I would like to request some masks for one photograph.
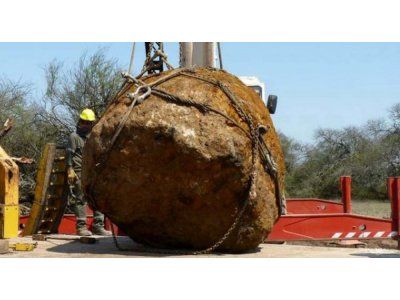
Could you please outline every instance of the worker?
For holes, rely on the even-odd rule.
[[[87,201],[83,193],[81,184],[82,164],[82,156],[83,150],[87,137],[91,131],[96,119],[95,114],[92,109],[85,109],[80,113],[80,118],[77,124],[76,132],[71,133],[68,140],[67,153],[67,169],[68,183],[70,186],[71,193],[74,200],[74,207],[76,218],[76,231],[78,236],[89,236],[93,234],[98,235],[107,236],[111,234],[110,232],[104,229],[104,215],[100,212],[94,209],[94,221],[92,227],[92,233],[87,227],[87,217],[86,213]]]

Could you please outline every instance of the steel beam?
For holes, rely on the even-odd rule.
[[[287,208],[288,214],[320,214],[341,213],[344,211],[343,204],[341,203],[330,200],[319,199],[315,198],[288,198],[287,201]]]
[[[349,176],[342,176],[341,175],[340,180],[342,195],[342,200],[344,211],[342,212],[346,213],[350,213],[352,212],[351,197],[351,177]]]
[[[305,214],[285,215],[280,217],[274,226],[272,232],[268,235],[267,240],[272,241],[305,240],[330,240],[353,239],[380,239],[395,238],[398,232],[392,230],[392,221],[383,219],[364,216],[345,213],[337,214]]]
[[[396,177],[393,179],[393,183],[391,186],[392,192],[392,197],[391,201],[392,205],[391,204],[392,210],[392,214],[391,212],[392,220],[392,230],[397,232],[398,233],[396,237],[398,241],[398,248],[400,251],[400,216],[400,177]]]

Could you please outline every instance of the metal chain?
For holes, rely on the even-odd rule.
[[[148,68],[148,65],[150,61],[151,55],[151,50],[153,47],[153,42],[150,42],[149,45],[149,50],[146,54],[146,58],[144,64],[142,68],[141,74],[144,74],[145,73],[147,68]]]
[[[155,55],[160,57],[165,64],[169,70],[175,69],[174,68],[168,61],[168,57],[166,53],[160,50],[157,50]]]
[[[195,107],[203,113],[212,112],[217,113],[232,122],[243,131],[247,132],[235,121],[224,113],[211,107],[207,104],[197,102],[189,99],[185,99],[154,87],[155,85],[159,84],[179,75],[183,75],[196,78],[214,85],[220,88],[225,94],[232,104],[236,112],[239,116],[248,126],[250,134],[247,134],[251,140],[252,150],[252,163],[251,172],[249,178],[249,191],[247,196],[240,209],[236,215],[234,221],[222,237],[216,241],[213,245],[205,249],[196,251],[168,250],[153,249],[151,250],[147,249],[146,252],[170,254],[189,254],[193,255],[206,254],[214,251],[223,244],[226,240],[237,227],[250,201],[256,198],[257,159],[258,157],[257,153],[261,154],[263,164],[267,164],[269,174],[273,177],[278,195],[281,195],[280,190],[278,173],[276,168],[276,164],[273,161],[268,148],[259,132],[259,128],[254,126],[252,118],[245,112],[236,96],[230,90],[227,86],[219,81],[208,79],[194,74],[194,72],[187,72],[187,70],[180,70],[179,72],[172,74],[166,79],[151,83],[148,85],[138,81],[138,77],[131,82],[139,86],[134,93],[127,95],[132,101],[129,107],[112,138],[106,154],[110,151],[121,131],[135,105],[143,101],[151,94],[153,94],[168,101],[187,106]],[[126,251],[137,251],[132,249],[124,249],[119,245],[112,227],[113,240],[116,246],[119,250]],[[140,97],[139,94],[144,88],[146,90]],[[128,78],[133,78],[129,76],[124,75]],[[93,180],[93,188],[95,180]]]
[[[146,55],[146,58],[144,64],[140,73],[136,78],[141,78],[143,75],[154,67],[154,60],[159,57],[163,64],[165,64],[169,70],[175,69],[174,68],[168,61],[168,57],[166,53],[162,51],[163,46],[159,46],[162,48],[156,49],[154,46],[154,42],[149,42],[149,50]],[[152,56],[152,51],[154,51],[154,53]]]
[[[129,93],[127,94],[128,98],[132,100],[131,103],[128,108],[127,112],[126,112],[118,126],[116,131],[111,139],[109,145],[109,149],[105,152],[109,152],[112,148],[123,127],[132,111],[134,106],[143,102],[151,93],[151,89],[148,85],[143,85],[138,87],[134,93]],[[141,96],[140,94],[143,90],[143,94]]]
[[[179,43],[179,66],[181,66],[182,68],[183,64],[183,43]]]
[[[135,105],[141,103],[149,96],[151,92],[151,88],[146,85],[141,85],[136,89],[134,93],[128,93],[127,96],[131,101],[127,111],[123,117],[109,143],[105,151],[103,156],[100,160],[95,166],[96,169],[99,170],[109,158],[110,152],[114,145],[127,120],[133,109]],[[101,175],[101,171],[94,171],[94,177],[91,184],[87,194],[88,196],[88,201],[94,209],[95,207],[94,195],[91,193],[94,191],[94,187],[97,181],[98,176]],[[123,76],[127,76],[128,79],[130,76],[123,73]],[[143,90],[143,94],[140,94]]]
[[[285,197],[280,186],[279,179],[279,175],[277,171],[276,164],[273,159],[271,154],[262,136],[263,135],[259,135],[259,146],[261,155],[263,158],[263,163],[269,173],[273,178],[275,187],[277,194],[277,198],[279,211],[279,215],[286,214],[286,208],[284,204],[285,202]],[[232,93],[223,85],[219,82],[215,80],[196,75],[194,72],[190,73],[185,72],[181,74],[183,75],[201,80],[215,86],[219,86],[226,94],[230,94],[230,96],[227,95],[230,100],[235,99]],[[241,117],[247,119],[247,114],[243,110],[240,105],[238,101],[234,101],[233,105],[236,105],[236,110]],[[250,122],[250,119],[246,120]]]

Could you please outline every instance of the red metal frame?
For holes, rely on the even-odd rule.
[[[58,233],[60,234],[75,235],[76,233],[76,218],[74,214],[64,214],[63,218],[61,220],[60,224],[58,228]],[[117,226],[113,224],[106,217],[105,224],[105,229],[110,230],[112,225],[113,227],[116,235],[125,235]],[[93,222],[93,211],[89,208],[87,208],[87,221],[88,227],[91,231],[92,228]],[[26,223],[28,222],[29,216],[23,216],[19,218],[20,229],[22,230]]]
[[[350,213],[352,212],[351,197],[351,177],[349,176],[343,176],[341,177],[340,178],[340,183],[342,194],[342,201],[344,210],[342,211],[345,213]]]
[[[391,201],[392,219],[385,219],[359,215],[351,213],[352,209],[351,202],[351,177],[347,176],[342,176],[340,180],[342,195],[342,203],[318,199],[288,199],[287,204],[288,210],[288,214],[280,217],[274,226],[272,231],[267,237],[266,241],[323,240],[362,239],[399,239],[400,226],[399,222],[400,194],[400,177],[392,177],[388,179],[388,196]]]
[[[343,204],[335,201],[315,198],[291,198],[287,200],[287,208],[288,214],[318,214],[339,213],[343,213]]]
[[[287,204],[288,214],[280,217],[274,226],[271,233],[266,238],[267,241],[339,240],[348,239],[398,239],[400,244],[399,234],[400,230],[400,224],[399,219],[400,211],[400,177],[392,177],[388,178],[388,196],[391,202],[391,219],[384,219],[352,214],[351,197],[351,177],[347,176],[342,176],[340,180],[342,195],[342,202],[312,198],[296,198],[288,199]],[[75,216],[67,213],[62,219],[59,228],[59,234],[75,234]],[[93,222],[92,213],[89,209],[88,214],[88,219],[89,229]],[[22,227],[27,221],[28,217],[20,217],[20,224]],[[125,235],[114,225],[115,233],[119,235]],[[106,220],[106,228],[110,230],[111,222]]]

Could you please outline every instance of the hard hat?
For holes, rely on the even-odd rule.
[[[80,117],[80,119],[87,121],[95,121],[96,119],[94,111],[90,109],[85,109],[81,112]]]

